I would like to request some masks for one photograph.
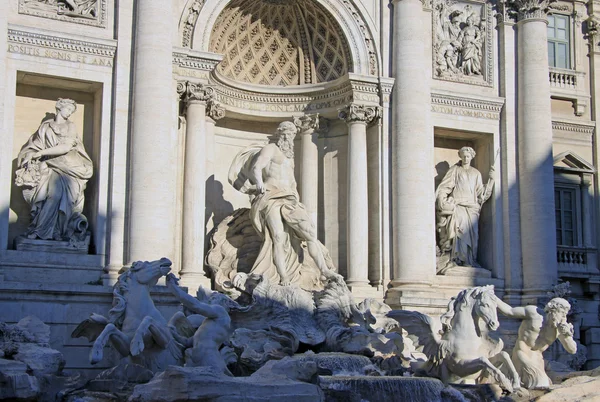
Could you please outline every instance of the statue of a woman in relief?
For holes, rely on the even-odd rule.
[[[18,156],[18,169],[16,173],[16,185],[24,187],[23,194],[25,199],[31,206],[31,223],[25,235],[30,239],[58,240],[75,241],[84,239],[88,226],[86,217],[82,214],[84,203],[84,192],[87,182],[93,174],[92,162],[78,136],[75,124],[68,119],[76,110],[76,104],[73,100],[59,98],[56,104],[56,114],[53,120],[44,121],[23,147]]]

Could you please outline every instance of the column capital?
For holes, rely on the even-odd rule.
[[[206,114],[206,116],[216,121],[221,119],[225,117],[225,113],[226,113],[225,109],[222,105],[211,98],[207,103]]]
[[[214,95],[214,88],[202,84],[189,82],[190,81],[179,81],[177,85],[177,92],[186,105],[196,102],[207,102],[213,99]]]
[[[382,113],[380,106],[368,106],[357,104],[351,104],[343,108],[338,110],[338,117],[348,123],[361,122],[367,124],[372,123],[381,117]]]
[[[517,21],[523,21],[541,19],[546,20],[549,7],[549,5],[558,0],[505,0],[505,3],[508,7],[509,11],[517,15]]]
[[[298,117],[294,117],[294,123],[298,129],[298,134],[311,134],[315,131],[319,129],[319,114],[306,114]]]

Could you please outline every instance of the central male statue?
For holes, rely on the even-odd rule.
[[[254,145],[243,150],[234,158],[229,173],[229,182],[238,190],[251,196],[250,218],[254,227],[264,240],[262,247],[251,272],[262,275],[269,281],[283,285],[297,284],[304,289],[317,288],[321,280],[321,274],[327,277],[334,275],[333,266],[325,248],[317,239],[315,226],[298,196],[294,174],[294,138],[298,128],[291,122],[283,122],[278,126],[276,142],[264,146]],[[302,244],[304,240],[309,257],[313,259],[315,264],[307,264]]]

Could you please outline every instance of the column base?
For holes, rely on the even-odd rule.
[[[197,289],[201,286],[206,289],[211,289],[211,280],[204,275],[199,273],[180,273],[181,279],[179,283],[180,287],[187,287],[190,294],[195,296]]]

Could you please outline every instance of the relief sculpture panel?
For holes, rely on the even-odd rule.
[[[106,18],[107,0],[19,0],[19,13],[24,14],[70,22],[101,27],[106,27]]]
[[[433,5],[433,73],[435,78],[444,80],[491,86],[493,77],[492,44],[492,18],[491,5],[481,2],[458,2],[451,0],[434,0]]]

